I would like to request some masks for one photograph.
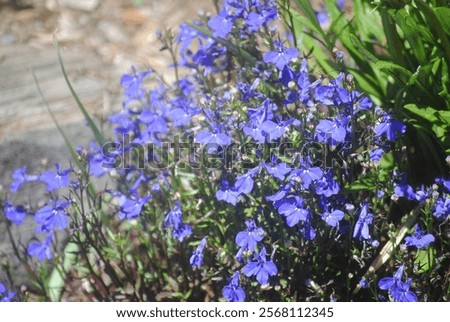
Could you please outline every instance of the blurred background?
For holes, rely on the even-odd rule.
[[[154,68],[164,74],[172,75],[166,66],[171,63],[169,53],[160,51],[161,45],[156,35],[157,29],[172,28],[176,31],[180,22],[192,20],[201,11],[213,11],[213,6],[210,0],[41,0],[0,0],[0,184],[9,183],[12,171],[17,167],[28,164],[31,170],[45,159],[52,163],[67,161],[69,155],[37,90],[32,74],[34,72],[45,97],[58,120],[65,128],[74,144],[85,144],[90,138],[88,129],[82,123],[83,118],[70,94],[60,69],[52,39],[55,34],[61,45],[64,63],[75,90],[89,111],[102,118],[121,107],[119,79],[122,74],[129,71],[132,64],[138,69]]]

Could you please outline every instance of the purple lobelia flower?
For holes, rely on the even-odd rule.
[[[290,166],[285,162],[277,163],[278,159],[277,155],[273,155],[270,163],[267,163],[263,162],[262,164],[269,174],[274,177],[282,181],[284,181],[286,174],[288,174],[291,170]]]
[[[305,209],[304,201],[301,197],[296,196],[294,197],[288,198],[285,202],[278,207],[278,212],[283,215],[286,219],[287,224],[290,228],[294,226],[301,221],[305,221],[309,214],[309,210]]]
[[[21,187],[24,183],[29,182],[36,181],[38,180],[38,176],[34,175],[28,175],[27,172],[27,168],[25,165],[24,167],[16,169],[13,173],[12,178],[13,176],[13,181],[10,186],[10,192],[17,192]]]
[[[337,181],[333,179],[333,174],[332,170],[330,170],[319,180],[316,182],[315,193],[318,195],[322,195],[326,197],[330,197],[338,194],[340,189],[339,185]]]
[[[363,239],[367,240],[371,239],[371,236],[369,230],[369,225],[371,225],[373,221],[373,214],[369,212],[369,207],[367,202],[363,202],[359,215],[359,217],[355,225],[354,229],[353,238],[357,238],[361,240]]]
[[[215,37],[224,38],[228,37],[227,36],[232,30],[234,19],[232,16],[228,15],[227,11],[223,9],[219,12],[219,14],[211,18],[208,22],[208,26],[212,29],[214,38]]]
[[[217,200],[222,201],[224,201],[233,205],[235,205],[238,203],[240,194],[238,191],[236,191],[234,187],[230,187],[230,183],[226,180],[222,180],[220,186],[220,190],[216,191],[216,196]]]
[[[267,261],[266,256],[266,250],[264,246],[259,254],[255,253],[254,257],[256,261],[251,261],[246,264],[243,269],[243,272],[247,277],[256,276],[256,279],[260,285],[267,285],[268,283],[269,276],[275,276],[278,272],[277,268],[272,260]]]
[[[149,70],[143,72],[137,73],[134,67],[132,67],[132,73],[128,74],[124,74],[121,78],[120,83],[124,89],[125,93],[124,93],[127,98],[127,100],[131,100],[140,99],[144,98],[145,91],[142,87],[142,83],[144,78],[152,72]]]
[[[9,292],[4,284],[0,282],[0,302],[11,302],[11,301],[14,297],[17,294],[14,292]]]
[[[50,200],[50,204],[43,207],[36,212],[35,216],[35,220],[40,226],[35,230],[38,232],[50,232],[57,228],[62,230],[66,228],[68,223],[67,214],[65,210],[71,203],[70,201],[66,201],[58,200],[59,201]]]
[[[378,124],[374,129],[376,137],[379,137],[384,136],[390,141],[394,141],[396,140],[398,135],[406,132],[406,125],[402,122],[397,120],[393,120],[391,116],[387,114],[384,114],[383,119],[383,121]]]
[[[332,121],[327,119],[324,119],[320,121],[316,128],[315,135],[317,142],[326,142],[332,146],[336,146],[336,145],[345,141],[347,134],[347,129],[350,119],[349,117],[345,117],[340,120],[336,118]]]
[[[225,147],[231,144],[232,141],[228,135],[221,131],[221,127],[219,126],[214,126],[212,131],[206,130],[201,131],[196,135],[195,139],[197,143],[204,144],[215,144],[219,146]]]
[[[57,162],[55,165],[56,171],[48,171],[44,172],[40,177],[39,175],[39,180],[45,183],[47,191],[50,192],[60,188],[66,187],[70,184],[70,179],[69,174],[73,171],[70,169],[62,170]]]
[[[338,226],[340,220],[341,221],[344,217],[344,212],[340,210],[334,210],[330,212],[328,211],[324,211],[321,216],[322,218],[329,226],[334,227]]]
[[[300,169],[293,170],[290,175],[289,180],[294,184],[299,182],[303,189],[309,189],[310,185],[323,177],[323,171],[318,167],[311,167],[305,166]]]
[[[9,201],[7,199],[5,202],[4,213],[7,219],[15,223],[16,225],[20,225],[24,220],[26,216],[27,212],[22,206],[16,206]]]
[[[182,219],[182,213],[179,201],[176,201],[175,205],[172,210],[168,212],[165,219],[164,224],[166,228],[172,228],[172,235],[180,242],[181,242],[192,234],[192,230],[190,226],[185,224]]]
[[[201,267],[203,264],[203,254],[204,248],[206,244],[206,238],[203,238],[197,248],[193,252],[191,257],[190,258],[190,263],[191,267]]]
[[[417,302],[418,300],[417,296],[410,290],[411,283],[412,281],[410,277],[405,283],[401,280],[403,273],[404,269],[404,265],[401,265],[396,272],[393,277],[386,277],[380,280],[378,284],[379,288],[383,290],[388,290],[390,294],[394,301],[399,302]]]
[[[291,60],[298,57],[299,53],[296,48],[291,48],[285,49],[281,41],[274,41],[274,45],[276,48],[276,50],[267,52],[264,56],[264,62],[274,64],[281,72],[285,66],[289,64]]]
[[[240,194],[242,193],[245,194],[249,194],[253,189],[254,183],[254,179],[253,181],[254,176],[258,174],[260,170],[260,166],[258,166],[252,169],[251,169],[244,174],[237,176],[236,179],[234,186],[235,191]]]
[[[437,219],[441,221],[445,221],[446,219],[450,217],[450,198],[449,196],[446,196],[439,198],[436,202],[433,208],[433,216]]]
[[[256,226],[255,220],[250,220],[245,222],[247,229],[244,231],[239,232],[236,236],[235,240],[236,244],[244,250],[249,251],[255,251],[256,249],[257,243],[261,241],[264,237],[265,233],[263,229]]]
[[[303,223],[300,224],[300,228],[299,230],[302,235],[303,235],[304,239],[308,241],[313,240],[314,240],[316,236],[316,232],[314,228],[312,227],[311,222],[311,216],[309,213],[308,215]]]
[[[27,252],[30,256],[35,257],[37,257],[38,261],[41,262],[45,259],[49,260],[53,257],[52,252],[51,246],[53,237],[53,232],[50,232],[43,242],[35,241],[30,243],[27,248]]]
[[[176,201],[174,206],[167,214],[165,219],[164,224],[166,228],[172,227],[176,227],[182,224],[182,214],[181,207],[179,201]]]
[[[291,124],[294,121],[291,119],[285,121],[281,121],[281,119],[280,119],[276,122],[269,120],[267,120],[260,125],[258,129],[262,130],[263,134],[265,134],[267,142],[271,142],[278,139],[283,136],[286,130],[287,126]]]
[[[397,184],[394,189],[394,193],[399,197],[404,197],[408,199],[408,200],[412,200],[416,199],[416,194],[413,188],[409,185],[403,182]]]
[[[147,195],[147,196],[140,198],[135,196],[122,198],[120,204],[119,219],[133,219],[139,217],[141,213],[143,205],[146,203],[151,199],[151,195]]]
[[[230,302],[243,302],[245,299],[246,295],[244,291],[240,285],[239,284],[239,280],[240,276],[239,272],[235,272],[232,278],[228,279],[229,283],[229,284],[225,285],[222,291],[223,297],[227,299]]]
[[[418,249],[425,248],[431,243],[435,241],[434,235],[430,234],[426,234],[422,231],[418,225],[419,224],[416,224],[414,230],[414,234],[411,236],[406,236],[405,239],[405,244],[406,246],[410,246],[418,248]]]

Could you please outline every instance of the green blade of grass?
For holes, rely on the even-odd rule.
[[[80,169],[83,168],[83,165],[79,159],[76,151],[66,135],[64,131],[60,125],[59,124],[53,112],[50,108],[49,104],[42,92],[35,74],[33,70],[31,72],[36,86],[40,96],[46,107],[48,112],[50,115],[58,131],[62,137],[66,145],[69,150],[72,157]]]
[[[87,122],[89,127],[93,133],[98,143],[102,146],[106,143],[105,138],[99,130],[92,118],[87,111],[75,91],[67,75],[62,58],[59,43],[56,37],[54,36],[53,41],[56,48],[59,62],[64,78],[67,84],[72,95],[76,102],[78,107],[82,113]]]

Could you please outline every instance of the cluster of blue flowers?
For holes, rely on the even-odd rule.
[[[206,155],[224,157],[229,146],[251,147],[251,153],[238,152],[240,160],[228,169],[224,164],[208,170],[205,166],[190,170],[207,173],[212,194],[196,196],[202,203],[207,197],[215,198],[218,206],[240,209],[256,209],[252,214],[243,215],[240,223],[234,223],[243,229],[235,235],[235,262],[228,267],[228,283],[223,287],[222,296],[230,301],[244,301],[247,297],[244,287],[259,285],[265,289],[270,288],[284,267],[277,266],[277,243],[284,245],[293,239],[311,243],[319,236],[330,236],[336,240],[350,237],[355,247],[377,249],[381,240],[375,224],[377,218],[375,198],[402,199],[417,203],[433,202],[432,215],[438,222],[448,220],[450,213],[450,180],[438,178],[434,187],[416,189],[408,184],[406,172],[390,171],[392,179],[359,194],[353,194],[349,188],[356,179],[378,171],[380,162],[392,151],[397,141],[406,130],[405,124],[373,104],[370,98],[355,89],[351,76],[341,73],[334,79],[312,77],[306,57],[284,40],[268,40],[268,47],[253,64],[231,72],[237,62],[230,59],[231,49],[224,41],[238,39],[244,48],[246,43],[257,45],[256,39],[265,31],[276,32],[272,23],[278,16],[275,0],[225,0],[219,13],[207,21],[181,26],[178,38],[180,60],[178,64],[190,72],[175,82],[173,87],[161,82],[151,89],[146,88],[146,81],[153,75],[151,70],[139,72],[134,69],[121,78],[124,94],[123,110],[108,117],[114,128],[114,152],[92,144],[89,149],[79,148],[80,156],[85,156],[90,176],[99,177],[109,174],[120,178],[120,189],[107,191],[118,204],[117,215],[118,220],[132,220],[142,217],[147,206],[164,200],[163,227],[179,242],[198,240],[189,261],[192,268],[201,269],[210,244],[209,235],[187,216],[183,219],[184,206],[172,186],[178,163],[157,170],[152,166],[164,160],[163,147],[177,133],[189,138],[189,150],[196,144],[203,147]],[[40,261],[52,258],[53,231],[68,228],[68,211],[71,201],[53,200],[34,213],[38,233],[47,234],[43,241],[32,241],[27,253]],[[36,181],[44,182],[50,193],[64,187],[78,188],[77,181],[70,179],[71,169],[63,170],[56,164],[56,171],[47,171],[40,175],[29,175],[23,167],[14,172],[11,192],[17,192],[24,183]],[[394,276],[379,281],[379,289],[387,290],[394,301],[417,301],[417,296],[410,290],[411,278],[402,283],[403,265]],[[436,241],[434,236],[422,230],[417,223],[413,234],[406,237],[405,246],[423,248]],[[4,212],[7,218],[18,225],[22,223],[29,211],[6,200]],[[136,159],[136,148],[150,144],[155,147],[143,157],[144,165],[125,162]],[[269,234],[273,220],[286,233],[276,239]],[[228,73],[237,79],[225,84],[219,82]],[[212,37],[198,30],[207,26],[212,30]],[[200,157],[195,155],[187,161],[199,161]]]
[[[66,208],[70,205],[71,201],[57,200],[57,201],[50,199],[48,203],[34,213],[34,220],[37,226],[36,233],[43,233],[47,234],[42,241],[31,241],[28,246],[27,251],[29,255],[37,258],[40,263],[45,259],[50,260],[53,256],[52,243],[55,230],[65,230],[68,226],[68,216]],[[15,170],[13,174],[13,181],[10,187],[10,193],[17,193],[23,184],[30,182],[39,182],[44,183],[48,192],[53,193],[59,189],[68,187],[71,183],[70,174],[73,170],[69,169],[62,170],[58,164],[55,164],[56,171],[49,170],[39,175],[33,175],[27,174],[27,169],[24,167]],[[17,225],[21,225],[25,219],[28,213],[27,209],[21,205],[14,205],[10,200],[6,200],[4,211],[6,218]]]
[[[9,302],[14,298],[16,294],[15,292],[11,292],[7,290],[6,286],[2,283],[0,281],[0,302]]]

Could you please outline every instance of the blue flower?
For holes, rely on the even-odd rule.
[[[226,180],[222,180],[221,183],[221,189],[216,192],[216,196],[217,200],[227,202],[233,205],[235,205],[238,203],[240,195],[238,191],[236,191],[234,187],[230,187],[229,182]]]
[[[333,146],[335,146],[340,143],[345,141],[347,134],[347,126],[350,119],[347,117],[341,120],[337,119],[333,121],[326,119],[320,121],[316,128],[315,137],[318,142],[325,142]]]
[[[285,121],[281,121],[281,119],[276,123],[270,120],[267,120],[260,125],[259,127],[263,132],[266,136],[266,138],[267,142],[271,142],[278,139],[283,136],[286,130],[286,127],[294,121],[291,119]]]
[[[235,241],[238,246],[245,250],[252,251],[256,250],[257,243],[261,241],[264,237],[265,231],[261,228],[257,227],[254,220],[250,220],[245,222],[246,226],[247,226],[247,230],[239,232],[236,236]]]
[[[254,182],[253,177],[260,171],[260,167],[258,165],[258,167],[251,169],[244,174],[236,177],[236,180],[234,185],[234,189],[235,189],[237,193],[242,194],[240,193],[248,194],[253,190]]]
[[[36,212],[35,216],[35,220],[40,226],[35,230],[38,232],[50,232],[57,228],[64,230],[67,226],[67,214],[65,210],[70,204],[70,201],[65,201],[59,200],[55,202],[54,200],[50,200],[50,204],[43,207]]]
[[[172,210],[167,213],[164,223],[166,228],[172,227],[172,233],[175,238],[180,242],[181,242],[192,234],[192,230],[190,226],[183,223],[182,217],[182,213],[179,201],[176,201],[175,205]]]
[[[51,245],[53,237],[53,233],[52,232],[48,234],[48,235],[43,242],[35,241],[30,243],[27,248],[27,252],[30,256],[37,257],[38,261],[41,262],[45,259],[49,260],[53,258],[52,252]]]
[[[405,183],[400,183],[396,185],[394,189],[394,193],[399,197],[405,197],[409,200],[415,200],[416,198],[416,194],[413,188],[409,185]]]
[[[316,236],[316,232],[314,228],[312,226],[310,220],[311,215],[309,213],[308,215],[303,223],[300,224],[300,228],[299,230],[305,240],[309,241],[314,240]]]
[[[394,287],[397,287],[397,283],[400,281],[403,274],[404,269],[404,265],[401,265],[397,270],[393,277],[386,277],[380,280],[378,284],[379,288],[383,290],[389,290]]]
[[[244,126],[243,131],[245,134],[251,137],[256,141],[261,144],[265,142],[265,134],[266,134],[261,128],[261,124],[255,123],[257,122],[253,122],[248,125]]]
[[[447,193],[450,193],[450,179],[441,178],[440,176],[440,178],[436,178],[435,181],[438,185],[442,187]],[[450,157],[449,155],[448,159]]]
[[[182,225],[182,213],[179,201],[175,201],[175,205],[167,214],[164,223],[166,228],[173,227],[178,227],[181,223]]]
[[[149,110],[145,110],[140,114],[139,119],[140,121],[147,126],[147,133],[151,135],[155,134],[156,133],[167,133],[168,129],[168,127],[167,123],[164,118],[160,113],[155,113]]]
[[[379,161],[385,152],[382,148],[376,147],[370,151],[370,156],[369,156],[371,161]]]
[[[415,225],[414,234],[410,236],[405,237],[405,245],[408,246],[412,246],[418,248],[418,249],[425,248],[431,243],[435,241],[434,235],[430,234],[426,234],[422,231],[418,225],[418,224]]]
[[[305,189],[309,189],[310,185],[323,177],[323,171],[318,167],[309,167],[305,166],[300,169],[295,170],[291,173],[289,177],[290,181],[294,184],[298,182],[300,182],[301,186]]]
[[[215,37],[226,38],[229,33],[231,32],[233,25],[233,21],[234,21],[233,17],[229,16],[226,10],[222,9],[219,13],[219,14],[213,17],[208,21],[208,25],[213,31],[213,36]]]
[[[259,2],[255,2],[252,4],[256,6],[260,6],[256,8],[258,12],[253,11],[248,14],[245,18],[245,22],[247,25],[250,32],[254,32],[259,30],[261,26],[266,25],[272,20],[276,18],[277,12],[274,1],[265,1],[261,6]]]
[[[284,181],[285,177],[285,175],[289,173],[291,170],[290,166],[285,163],[286,162],[277,163],[278,159],[274,154],[270,163],[265,163],[263,162],[262,164],[270,175],[282,181]]]
[[[10,191],[14,193],[18,191],[24,183],[38,180],[38,176],[32,175],[28,175],[27,172],[27,168],[25,165],[24,167],[16,169],[13,173],[12,178],[13,176],[13,181],[10,186]]]
[[[373,221],[373,214],[369,212],[369,208],[368,203],[364,202],[362,205],[359,215],[359,217],[355,225],[354,229],[353,238],[359,238],[360,240],[364,239],[367,240],[371,239],[371,236],[369,230],[369,225],[371,225]]]
[[[405,265],[401,265],[396,272],[393,277],[386,277],[380,280],[378,284],[379,288],[383,290],[388,290],[390,294],[394,301],[399,302],[417,302],[418,300],[417,296],[410,290],[411,283],[412,281],[410,277],[404,284],[401,279],[403,274],[404,266]]]
[[[211,131],[205,130],[198,133],[195,138],[196,142],[202,144],[215,144],[222,147],[225,147],[231,144],[231,140],[229,136],[221,131],[220,127],[216,127]]]
[[[89,172],[92,175],[96,177],[100,177],[107,173],[111,171],[115,166],[116,158],[115,160],[116,154],[114,157],[110,156],[106,156],[103,154],[101,149],[92,144],[91,149],[94,151],[88,154]]]
[[[240,276],[239,272],[235,272],[232,278],[228,279],[229,283],[228,285],[225,285],[222,291],[223,297],[227,299],[230,302],[243,302],[245,299],[246,295],[241,286],[240,288],[239,281]]]
[[[26,216],[27,212],[22,206],[16,206],[7,200],[6,199],[5,204],[4,213],[7,219],[13,222],[17,225],[20,225],[24,220]]]
[[[55,163],[56,171],[47,171],[42,174],[38,179],[46,184],[47,191],[50,192],[60,188],[66,187],[69,185],[70,181],[69,173],[73,172],[72,171],[71,169],[61,170],[59,164]]]
[[[172,119],[174,127],[186,126],[190,121],[193,116],[199,113],[199,111],[190,100],[184,97],[176,97],[172,102],[172,109],[168,113],[169,118]]]
[[[387,140],[391,141],[395,141],[397,138],[398,134],[401,134],[405,133],[406,129],[406,125],[402,122],[397,120],[393,120],[392,117],[387,114],[385,114],[381,123],[376,126],[374,130],[375,132],[376,137],[386,136]]]
[[[405,283],[401,281],[398,281],[395,288],[390,289],[390,292],[393,299],[397,302],[418,302],[418,299],[414,292],[410,291],[410,287],[412,282],[412,280],[410,277]]]
[[[436,202],[433,208],[433,216],[437,219],[441,221],[445,221],[446,219],[450,217],[450,197],[440,197]]]
[[[264,62],[274,64],[281,72],[285,66],[289,64],[291,60],[298,57],[299,53],[296,48],[292,48],[284,49],[282,42],[278,41],[274,41],[274,46],[276,47],[276,51],[271,51],[267,52],[264,56]]]
[[[309,210],[304,209],[304,200],[297,196],[287,199],[285,203],[281,204],[278,209],[278,212],[283,215],[286,219],[287,225],[291,227],[295,226],[298,222],[306,220],[309,214]]]
[[[204,248],[206,244],[206,238],[203,238],[197,248],[193,252],[191,257],[190,258],[190,263],[191,267],[201,267],[203,264],[203,254]]]
[[[124,93],[128,100],[143,99],[145,93],[142,87],[142,83],[144,78],[152,72],[149,70],[140,73],[136,73],[135,67],[132,67],[132,74],[124,74],[121,78],[120,83],[126,92]]]
[[[274,264],[272,260],[267,261],[266,256],[266,250],[264,246],[259,254],[254,254],[256,261],[251,261],[246,264],[243,269],[243,272],[247,277],[256,276],[256,279],[260,285],[267,285],[268,283],[269,276],[275,276],[278,272],[276,265]]]
[[[333,210],[332,212],[326,211],[321,215],[323,220],[330,226],[335,227],[339,224],[339,220],[340,222],[344,217],[344,212],[340,210]]]
[[[192,227],[188,225],[183,223],[179,225],[175,227],[174,226],[172,233],[175,238],[180,242],[182,242],[185,238],[189,237],[192,233]]]
[[[319,180],[318,180],[316,184],[315,193],[318,195],[322,195],[326,197],[330,197],[339,193],[340,188],[338,182],[333,179],[333,175],[332,170],[330,170]]]
[[[133,219],[139,217],[141,213],[143,205],[146,203],[151,199],[151,195],[147,195],[147,196],[140,198],[135,196],[128,198],[126,197],[121,199],[120,205],[119,218],[120,219]]]
[[[4,284],[0,282],[0,302],[11,302],[11,301],[14,297],[17,294],[14,292],[9,292]],[[244,295],[245,297],[245,294]]]

